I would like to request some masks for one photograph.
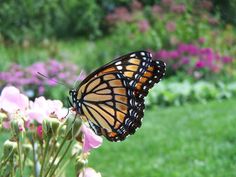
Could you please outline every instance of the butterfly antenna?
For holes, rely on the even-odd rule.
[[[37,72],[38,76],[39,74],[40,76],[50,80],[56,83],[64,86],[67,87],[65,83],[59,82],[58,81],[48,77],[48,76],[45,75],[39,72]]]

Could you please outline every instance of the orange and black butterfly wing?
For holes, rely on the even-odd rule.
[[[153,60],[151,54],[148,52],[144,51],[140,51],[138,52],[133,52],[118,58],[111,62],[107,64],[90,74],[80,85],[82,85],[92,78],[96,76],[101,75],[107,73],[119,72],[123,74],[123,76],[127,78],[129,80],[129,84],[134,87],[135,87],[135,95],[139,97],[144,97],[148,94],[148,90],[156,83],[159,82],[165,73],[166,68],[164,62],[159,60]]]
[[[135,132],[135,129],[141,126],[141,120],[143,116],[144,104],[144,98],[147,94],[149,89],[162,78],[165,72],[165,63],[157,60],[155,62],[151,57],[151,53],[144,51],[130,53],[118,58],[93,72],[82,82],[72,97],[74,102],[80,101],[76,106],[78,108],[78,112],[87,119],[92,129],[99,135],[104,135],[108,140],[113,141],[123,140],[126,136]],[[118,85],[113,85],[109,82],[114,82],[114,80],[122,82]],[[117,93],[117,87],[120,89],[125,91]],[[108,80],[104,79],[109,76],[115,78]],[[98,87],[101,90],[97,90]]]
[[[80,108],[81,116],[86,118],[94,132],[99,135],[104,135],[108,140],[113,141],[119,141],[124,140],[126,136],[135,132],[136,128],[141,127],[141,120],[143,116],[144,104],[143,105],[144,99],[137,99],[134,94],[134,87],[129,85],[129,80],[122,75],[124,74],[117,72],[115,73],[106,73],[93,78],[88,81],[79,91],[79,99],[81,104]]]

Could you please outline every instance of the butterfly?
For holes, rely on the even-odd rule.
[[[159,82],[165,73],[166,65],[163,61],[157,60],[153,60],[151,53],[144,51],[139,51],[130,53],[115,59],[109,63],[92,72],[89,76],[82,81],[76,89],[69,91],[72,99],[72,104],[77,113],[82,119],[87,121],[94,132],[98,135],[103,135],[110,141],[123,141],[127,136],[135,133],[136,129],[140,127],[144,113],[145,104],[144,103],[144,98],[148,93],[149,89],[152,88],[155,83]]]

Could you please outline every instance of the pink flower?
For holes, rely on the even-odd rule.
[[[32,109],[28,110],[28,112],[29,120],[27,121],[31,122],[35,119],[38,123],[42,124],[43,120],[44,119],[50,116],[54,116],[53,115],[60,119],[64,118],[66,115],[66,111],[67,110],[63,109],[63,105],[61,101],[57,100],[46,100],[43,96],[36,98],[34,102],[30,102],[30,108]]]
[[[78,177],[101,177],[101,173],[96,172],[94,169],[90,168],[84,168],[82,172],[80,173]]]
[[[42,125],[39,125],[37,128],[37,132],[38,136],[42,139],[43,136],[43,132]]]
[[[25,116],[26,110],[29,106],[29,102],[28,97],[20,93],[20,91],[16,88],[12,86],[8,86],[3,89],[0,98],[0,111],[2,110],[7,113],[8,117],[6,120],[3,120],[3,127],[7,129],[11,127],[10,126],[11,119],[18,117],[26,118]],[[23,132],[24,128],[23,124],[20,124],[19,126],[19,130]]]
[[[172,32],[174,32],[176,29],[176,24],[177,23],[173,22],[169,21],[171,22],[167,22],[166,27],[167,31]]]
[[[205,42],[205,38],[204,37],[200,37],[198,40],[200,44],[203,44]]]
[[[203,61],[198,61],[195,63],[195,67],[199,69],[204,67],[205,65]]]
[[[170,6],[173,2],[172,0],[162,0],[161,3],[166,6]]]
[[[81,131],[83,132],[84,136],[83,148],[82,148],[84,153],[88,152],[92,149],[94,148],[98,148],[102,144],[103,140],[100,136],[96,135],[92,130],[85,125],[83,124],[81,127]]]
[[[152,13],[155,14],[161,14],[163,12],[162,8],[158,5],[154,5],[152,8]]]
[[[139,30],[142,32],[146,32],[150,27],[149,22],[146,20],[141,20],[138,22]]]
[[[177,5],[173,5],[171,8],[172,11],[176,13],[184,13],[186,10],[186,8],[184,4],[175,4]]]
[[[212,2],[208,0],[202,0],[204,1],[200,1],[199,6],[200,4],[200,8],[203,8],[207,10],[211,10],[213,6]]]
[[[25,112],[29,105],[29,99],[25,95],[21,94],[19,90],[16,88],[12,86],[8,86],[3,89],[0,98],[0,109],[2,109],[8,113],[16,113],[18,111]]]
[[[131,4],[132,11],[133,10],[138,10],[142,9],[142,5],[141,2],[140,2],[137,0],[133,0]]]
[[[222,59],[223,62],[226,63],[231,63],[233,60],[234,59],[228,56],[223,56]]]

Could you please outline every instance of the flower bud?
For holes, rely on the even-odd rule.
[[[31,151],[32,151],[32,145],[28,144],[23,144],[22,148],[25,154],[26,154]]]
[[[24,131],[25,130],[24,125],[24,120],[22,118],[18,117],[14,119],[11,121],[11,130],[14,137],[19,137],[20,133]]]
[[[82,152],[82,145],[79,143],[78,143],[74,144],[74,146],[72,148],[72,156],[77,156],[81,154]]]
[[[68,127],[64,124],[61,124],[59,128],[59,133],[58,131],[59,136],[64,138],[66,134],[66,127]]]
[[[7,118],[7,114],[3,112],[0,111],[0,121],[2,122],[3,119]]]
[[[17,152],[17,142],[9,140],[6,140],[4,143],[3,148],[3,152],[4,158],[6,158],[10,155],[12,155]]]
[[[80,157],[76,158],[76,163],[75,167],[77,172],[80,173],[83,169],[88,163],[88,160],[87,159],[82,157],[83,156],[78,156]]]
[[[76,135],[77,137],[80,131],[80,128],[82,124],[81,119],[77,118],[74,118],[73,116],[69,116],[71,117],[68,117],[67,122],[66,133],[69,133],[68,140],[69,140],[76,137]]]
[[[60,123],[60,121],[58,119],[54,118],[46,118],[48,119],[44,119],[43,122],[42,127],[43,125],[43,137],[45,138],[49,136],[50,137],[55,136],[57,133]]]

